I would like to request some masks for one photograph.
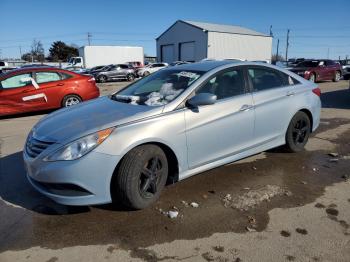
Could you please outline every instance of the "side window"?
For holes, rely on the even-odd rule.
[[[196,93],[211,93],[216,95],[218,100],[240,95],[245,93],[245,87],[243,74],[242,70],[238,69],[230,69],[232,70],[222,72],[213,77],[197,90]]]
[[[285,86],[295,85],[300,84],[300,82],[294,78],[290,76],[289,75],[282,72],[280,72],[280,75],[282,78]]]
[[[122,65],[119,65],[121,69],[126,69],[130,68],[126,65],[120,64]]]
[[[22,87],[29,85],[31,85],[31,82],[29,78],[31,78],[31,73],[25,73],[27,74],[22,74],[10,77],[0,82],[3,89],[8,89]]]
[[[259,91],[268,90],[268,89],[281,87],[287,85],[279,72],[274,70],[262,68],[251,68],[249,69],[248,70],[248,75],[251,80],[251,82],[253,86],[253,91]]]
[[[63,80],[68,79],[72,77],[73,77],[73,76],[67,73],[64,73],[60,72],[61,78]]]
[[[61,80],[61,78],[59,74],[55,72],[37,72],[36,75],[36,82],[39,84],[44,83],[57,81]]]

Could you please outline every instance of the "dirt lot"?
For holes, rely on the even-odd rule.
[[[337,83],[326,82],[321,84],[323,105],[321,125],[309,141],[306,152],[291,154],[273,150],[204,173],[175,184],[167,186],[159,201],[146,210],[131,212],[111,205],[83,207],[69,207],[56,204],[33,190],[25,179],[21,153],[26,136],[31,128],[43,115],[38,114],[0,120],[0,261],[150,261],[346,261],[350,261],[350,163],[350,96],[348,80]],[[99,85],[102,95],[124,87],[126,82]],[[179,217],[171,219],[165,213],[170,210],[179,211]],[[191,207],[190,202],[198,203],[199,207]]]

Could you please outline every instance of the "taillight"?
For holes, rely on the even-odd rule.
[[[321,95],[321,91],[319,87],[312,89],[312,92],[318,96],[320,97]]]

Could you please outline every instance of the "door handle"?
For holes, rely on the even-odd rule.
[[[287,92],[286,96],[294,96],[295,94],[296,93],[292,91],[288,91],[290,92]]]
[[[61,83],[57,84],[57,86],[63,86],[64,84],[65,83]]]
[[[242,104],[242,108],[241,106],[240,111],[248,111],[254,107],[251,105],[244,104],[243,106]]]
[[[33,90],[29,89],[26,89],[28,90],[23,90],[22,93],[27,93]]]

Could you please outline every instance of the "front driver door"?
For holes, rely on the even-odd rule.
[[[243,151],[252,146],[252,142],[254,127],[254,111],[252,97],[251,93],[248,92],[243,69],[235,67],[220,72],[212,77],[196,91],[196,94],[201,93],[214,93],[217,97],[217,101],[214,105],[201,106],[196,109],[185,109],[186,132],[188,151],[188,164],[191,169],[232,155]]]
[[[45,101],[38,93],[38,89],[33,86],[31,81],[27,79],[32,78],[32,73],[27,73],[11,76],[1,81],[0,104],[0,115],[22,113],[32,111],[41,106]]]

